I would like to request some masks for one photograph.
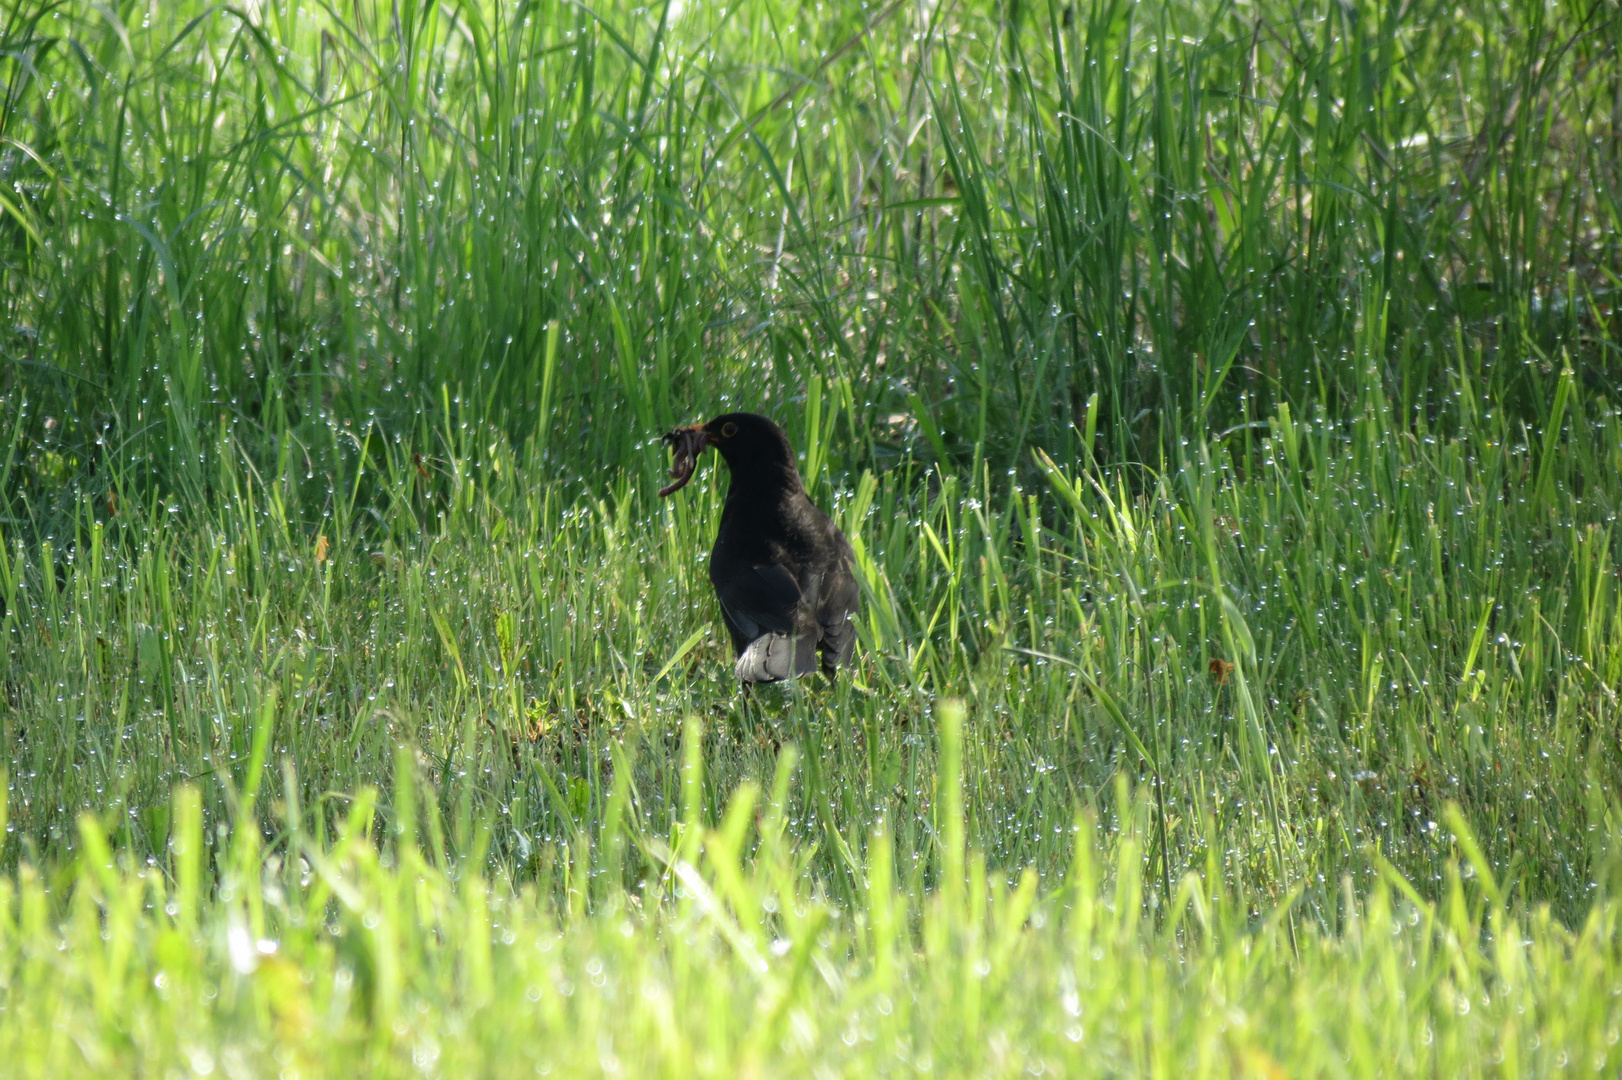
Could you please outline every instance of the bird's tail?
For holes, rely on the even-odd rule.
[[[816,668],[816,636],[802,633],[771,633],[760,636],[750,643],[739,656],[735,665],[735,676],[743,683],[772,682],[795,678],[809,673]]]

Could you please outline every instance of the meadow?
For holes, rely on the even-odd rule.
[[[831,4],[153,3],[11,0],[0,12],[0,585],[6,646],[0,665],[0,1074],[24,1076],[1521,1076],[1614,1075],[1622,1058],[1622,590],[1616,560],[1622,453],[1615,305],[1622,282],[1622,10],[1614,1],[1375,4],[1361,0]],[[808,490],[852,538],[863,595],[856,659],[839,680],[739,691],[705,565],[727,478],[712,456],[688,489],[662,501],[665,429],[737,407],[774,415],[792,435]]]

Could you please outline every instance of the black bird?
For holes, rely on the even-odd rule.
[[[830,679],[850,654],[856,637],[851,618],[857,609],[859,590],[852,572],[853,552],[845,536],[806,496],[786,433],[770,419],[751,413],[727,413],[701,425],[674,429],[663,437],[673,450],[672,483],[659,493],[666,497],[686,484],[694,472],[697,454],[713,445],[729,465],[731,480],[710,561],[709,574],[737,655],[735,674],[745,685],[796,678],[816,670],[819,650],[822,670]]]

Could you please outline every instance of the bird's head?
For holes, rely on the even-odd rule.
[[[705,424],[674,428],[662,440],[672,448],[674,458],[670,474],[675,481],[658,493],[665,497],[686,485],[695,471],[697,455],[708,447],[715,447],[728,464],[734,478],[775,478],[781,483],[786,476],[798,483],[793,452],[785,433],[775,422],[758,414],[739,412],[723,414]]]

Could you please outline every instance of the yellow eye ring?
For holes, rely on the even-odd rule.
[[[736,423],[732,422],[726,422],[722,428],[722,436],[729,438],[735,436],[738,430]]]

